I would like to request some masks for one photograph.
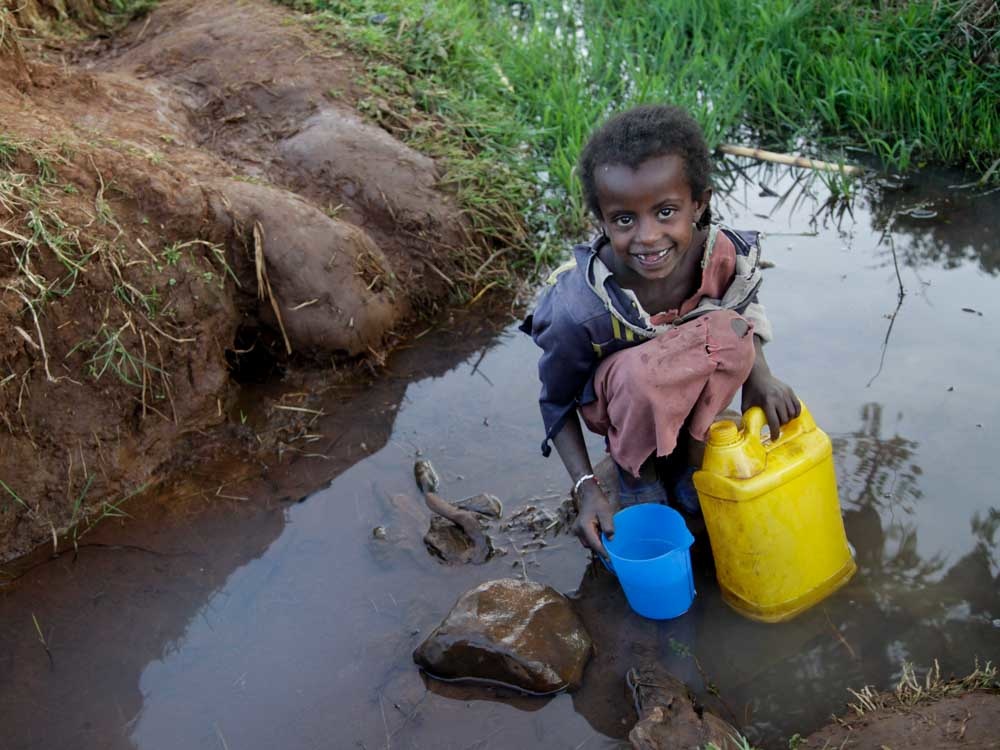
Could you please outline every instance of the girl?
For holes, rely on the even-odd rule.
[[[690,477],[699,462],[706,430],[742,386],[742,409],[762,406],[775,439],[781,426],[799,414],[800,404],[791,389],[771,375],[761,348],[771,337],[770,325],[756,296],[761,280],[757,233],[738,232],[711,224],[708,150],[697,123],[683,109],[647,104],[614,116],[589,138],[578,163],[584,196],[602,231],[595,242],[574,248],[574,259],[554,272],[535,309],[521,326],[540,347],[541,408],[546,432],[541,451],[548,456],[552,440],[571,478],[580,511],[575,530],[584,545],[604,555],[599,533],[613,534],[612,509],[604,489],[596,479],[584,443],[578,412],[590,430],[602,435],[618,469],[621,505],[672,500],[691,516],[698,512],[697,499]]]

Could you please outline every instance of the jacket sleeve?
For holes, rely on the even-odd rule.
[[[755,293],[753,300],[743,312],[743,317],[754,324],[754,334],[760,337],[765,344],[773,339],[773,330],[763,305],[757,300],[757,296]]]
[[[741,272],[740,267],[740,260],[744,264],[749,264],[749,272],[760,273],[758,266],[760,256],[762,252],[761,243],[761,234],[754,231],[747,232],[727,230],[726,233],[733,242],[738,256],[743,256],[737,260],[737,273]],[[764,307],[759,301],[756,291],[741,315],[754,324],[754,332],[765,344],[773,339],[773,330]]]
[[[534,341],[543,350],[537,366],[541,387],[539,402],[545,429],[545,437],[542,444],[542,455],[549,456],[551,449],[549,442],[562,428],[566,420],[576,408],[580,397],[591,376],[597,357],[585,328],[574,320],[567,310],[559,287],[552,287],[544,294],[531,318],[529,331]]]

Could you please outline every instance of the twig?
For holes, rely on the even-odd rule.
[[[450,286],[455,287],[456,285],[454,281],[445,274],[433,263],[428,259],[424,256],[423,260],[426,265],[433,271],[437,274]]]
[[[48,657],[50,664],[50,668],[54,668],[54,660],[46,639],[43,634],[37,618],[34,613],[31,614],[32,618],[38,637],[39,641],[43,647]]]
[[[470,306],[474,304],[491,288],[497,285],[498,282],[495,280],[489,283],[482,288],[465,306]]]
[[[43,362],[47,380],[52,383],[60,382],[52,376],[49,367],[49,361],[46,350],[45,344],[37,314],[31,301],[18,289],[7,284],[5,288],[17,294],[24,302],[30,311],[33,318],[38,335],[38,344],[43,356]]]
[[[325,412],[321,410],[310,409],[308,408],[274,404],[272,408],[283,410],[308,413],[319,416],[326,416]]]
[[[743,147],[730,144],[723,144],[717,148],[720,152],[737,156],[744,156],[764,161],[817,170],[840,172],[847,175],[863,175],[865,170],[861,167],[850,165],[844,165],[785,154],[778,153],[754,148]]]
[[[379,706],[385,733],[386,743],[386,750],[391,750],[391,734],[389,730],[387,721],[384,709],[383,698],[381,691],[378,691]]]
[[[146,395],[148,375],[146,366],[141,368],[141,393],[142,419],[145,419],[147,412]],[[143,363],[148,361],[148,354],[143,331],[138,328],[142,352]]]
[[[906,293],[901,278],[895,246],[891,233],[887,230],[880,239],[880,242],[887,237],[889,242],[895,269],[898,285],[898,291],[897,304],[890,316],[890,322],[882,346],[879,366],[876,372],[868,382],[866,387],[870,387],[874,381],[880,374],[883,368],[889,341],[896,318],[901,307]]]
[[[514,541],[512,537],[508,536],[508,542],[517,554],[518,556],[521,569],[521,574],[522,580],[526,582],[530,580],[527,573],[527,565],[522,551]]]
[[[213,728],[214,728],[218,738],[220,740],[223,750],[229,750],[228,745],[222,732],[217,723],[213,723]]]
[[[259,221],[254,221],[253,232],[255,255],[255,262],[258,287],[258,295],[261,300],[269,299],[277,320],[284,342],[287,354],[292,354],[292,347],[285,329],[279,307],[270,285],[266,270],[264,251],[264,240],[263,229]]]

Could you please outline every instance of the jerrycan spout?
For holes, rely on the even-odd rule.
[[[766,465],[766,452],[760,440],[760,427],[753,433],[745,418],[743,429],[739,429],[733,421],[722,421],[714,423],[709,430],[702,470],[716,475],[738,479],[748,479],[762,472]]]

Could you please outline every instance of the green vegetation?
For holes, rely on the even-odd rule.
[[[312,11],[312,22],[363,52],[382,58],[368,72],[378,88],[393,96],[407,95],[418,108],[448,123],[448,138],[429,141],[427,128],[402,135],[444,161],[479,227],[496,225],[508,215],[512,197],[534,226],[536,256],[559,231],[579,227],[586,217],[573,182],[573,165],[585,136],[607,113],[644,101],[669,101],[687,107],[701,121],[711,146],[727,141],[802,152],[838,162],[849,147],[875,154],[890,168],[906,170],[928,162],[964,165],[985,175],[1000,155],[1000,68],[997,64],[1000,12],[989,0],[915,0],[895,3],[804,0],[708,0],[704,2],[616,0],[493,2],[485,0],[283,0],[298,9]],[[383,123],[399,116],[396,99],[371,104],[371,113]],[[569,225],[557,226],[551,214],[569,218]]]

